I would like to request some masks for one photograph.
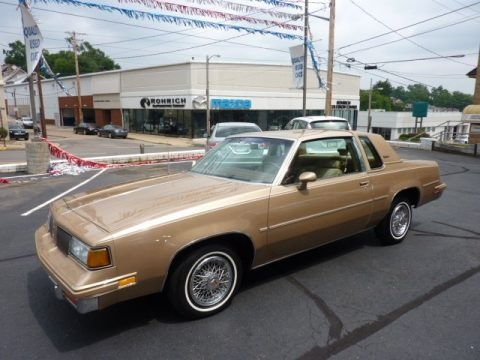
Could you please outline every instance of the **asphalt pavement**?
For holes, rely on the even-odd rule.
[[[479,203],[480,159],[467,156],[400,148],[402,158],[437,160],[448,188],[439,200],[414,210],[412,229],[400,245],[381,247],[371,230],[248,273],[238,294],[229,308],[214,316],[196,321],[185,321],[175,314],[163,295],[153,295],[119,304],[102,311],[80,316],[68,303],[56,300],[51,283],[35,255],[33,232],[47,219],[47,208],[43,207],[26,216],[22,215],[61,193],[91,178],[96,170],[73,176],[50,177],[0,186],[0,266],[1,310],[0,333],[0,359],[223,359],[324,359],[347,360],[355,359],[384,360],[432,359],[437,360],[480,360],[480,216]],[[157,165],[108,170],[77,190],[81,191],[181,170],[172,165]]]

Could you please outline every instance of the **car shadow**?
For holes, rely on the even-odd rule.
[[[66,352],[81,348],[115,336],[127,330],[151,325],[153,320],[161,324],[176,324],[190,321],[176,314],[164,294],[153,294],[114,305],[104,310],[85,314],[79,314],[65,301],[60,301],[55,298],[53,291],[53,286],[44,270],[39,267],[28,274],[27,283],[30,309],[40,326],[56,348],[61,352]],[[288,276],[339,257],[366,246],[379,246],[373,232],[368,231],[285,259],[252,271],[246,274],[240,290],[242,292],[274,280]]]
[[[377,247],[382,246],[376,237],[373,231],[367,231],[356,235],[335,241],[329,244],[324,245],[273,263],[268,265],[251,271],[245,274],[240,292],[273,280],[286,277],[323,263],[345,255],[349,253],[357,250],[366,246],[371,247]]]

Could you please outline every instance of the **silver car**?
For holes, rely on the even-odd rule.
[[[225,122],[221,123],[217,123],[212,129],[210,137],[207,137],[206,147],[206,151],[210,150],[219,144],[223,142],[226,137],[233,135],[250,132],[258,132],[262,131],[260,127],[257,124],[248,122]]]
[[[342,118],[333,116],[307,116],[305,117],[298,117],[291,120],[285,125],[284,130],[301,129],[318,129],[341,130],[351,130],[351,127],[347,119]]]
[[[33,128],[33,121],[31,117],[22,117],[21,120],[22,123],[24,128]]]

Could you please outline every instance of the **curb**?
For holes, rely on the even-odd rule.
[[[100,162],[110,164],[124,164],[141,162],[158,161],[172,162],[173,161],[180,161],[190,156],[203,156],[205,152],[203,148],[198,150],[194,150],[178,151],[155,153],[142,154],[120,155],[100,157],[96,157],[84,158],[84,160],[96,162]],[[0,173],[4,173],[27,172],[27,163],[15,163],[13,164],[6,164],[0,165]],[[54,164],[59,163],[66,163],[68,160],[51,160],[50,162]],[[29,174],[33,176],[35,174]]]

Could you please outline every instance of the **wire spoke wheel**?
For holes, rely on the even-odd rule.
[[[166,288],[170,302],[179,314],[192,319],[209,316],[225,309],[231,301],[241,281],[243,269],[241,260],[237,252],[230,248],[221,244],[204,245],[184,256],[173,269]]]
[[[201,307],[211,307],[223,301],[231,292],[233,287],[234,271],[232,264],[225,256],[213,255],[204,258],[197,262],[192,269],[188,284],[188,293],[192,302]]]
[[[401,238],[405,235],[409,228],[411,219],[411,210],[409,205],[404,202],[400,202],[393,210],[390,220],[390,227],[391,233],[394,238]]]

